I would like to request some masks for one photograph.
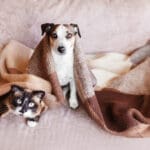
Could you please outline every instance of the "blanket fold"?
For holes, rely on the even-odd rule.
[[[150,83],[149,79],[150,75],[150,59],[148,56],[144,61],[142,56],[142,63],[138,64],[140,61],[134,58],[135,55],[137,59],[137,54],[131,56],[125,55],[112,53],[111,58],[114,57],[115,58],[110,60],[110,54],[101,55],[91,54],[91,56],[82,54],[84,53],[79,46],[78,39],[77,39],[75,44],[76,49],[74,52],[75,57],[74,58],[74,71],[78,94],[83,105],[85,110],[87,111],[91,118],[95,120],[101,127],[107,131],[112,134],[125,136],[132,137],[145,137],[150,136]],[[27,69],[29,61],[33,53],[33,50],[15,41],[10,41],[0,52],[0,96],[6,94],[10,89],[10,85],[15,84],[31,89],[41,89],[46,91],[48,99],[51,99],[51,93],[53,90],[55,95],[59,102],[60,100],[63,104],[62,91],[58,82],[57,76],[55,72],[55,68],[51,68],[48,76],[50,83],[44,78],[40,76],[32,75],[27,73]],[[120,64],[121,66],[116,67],[110,66],[106,64],[106,69],[104,64],[109,61],[115,64],[114,60],[116,60],[116,66]],[[95,80],[91,74],[89,67],[95,76],[98,82],[94,89]],[[103,80],[104,78],[106,83],[102,84],[99,81]],[[47,63],[52,67],[52,61]],[[46,59],[46,55],[41,57],[42,59]],[[148,48],[145,53],[149,53]],[[137,65],[134,64],[138,61]],[[136,60],[134,62],[131,60]],[[97,61],[99,63],[96,65]],[[132,69],[133,65],[135,67]]]
[[[49,43],[47,36],[45,36],[38,45],[35,50],[35,52],[32,56],[32,57],[29,62],[29,67],[28,65],[27,72],[28,72],[35,75],[45,79],[45,80],[50,81],[52,88],[52,90],[54,94],[57,98],[57,100],[61,103],[63,103],[65,100],[62,90],[59,84],[57,75],[54,67],[54,63],[53,58],[51,54]],[[46,69],[49,68],[49,70]]]
[[[85,107],[85,108],[91,117],[96,119],[97,121],[100,120],[100,122],[99,122],[101,126],[104,126],[104,120],[102,115],[101,110],[98,104],[94,89],[93,85],[94,85],[91,74],[90,73],[89,69],[85,60],[85,57],[79,46],[80,45],[78,39],[76,38],[75,48],[74,53],[74,66],[75,78],[76,82],[77,92],[82,102]]]

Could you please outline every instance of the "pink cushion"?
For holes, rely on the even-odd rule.
[[[74,0],[76,1],[68,0],[64,0],[58,1],[54,0],[46,1],[48,0],[41,1],[35,0],[21,1],[16,0],[12,1],[5,1],[1,2],[0,17],[0,40],[3,44],[10,39],[18,40],[22,42],[33,49],[38,43],[41,38],[41,34],[40,25],[45,22],[64,23],[75,23],[79,24],[82,36],[81,43],[84,51],[88,52],[107,51],[113,51],[126,52],[138,47],[142,45],[150,36],[150,4],[149,0],[85,0]]]
[[[45,22],[64,23],[75,23],[79,24],[82,36],[81,43],[83,48],[86,52],[107,51],[113,51],[126,52],[142,45],[150,36],[150,0],[72,0],[19,0],[5,0],[1,0],[0,5],[0,44],[3,44],[12,39],[18,40],[28,46],[33,48],[37,45],[41,38],[41,34],[40,25]],[[98,126],[82,111],[73,111],[67,108],[61,108],[61,109],[50,111],[43,115],[38,126],[34,128],[30,128],[25,125],[22,118],[10,115],[3,119],[0,119],[0,150],[51,150],[90,150],[94,148],[94,150],[122,150],[133,149],[136,145],[136,150],[146,150],[150,144],[149,139],[143,139],[137,140],[117,137],[109,134],[104,131]]]

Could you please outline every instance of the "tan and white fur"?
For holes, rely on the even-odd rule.
[[[42,24],[41,28],[42,30],[42,34],[46,33],[48,40],[50,44],[50,49],[51,53],[47,55],[52,55],[54,62],[55,70],[57,74],[58,79],[61,86],[64,87],[63,90],[64,95],[66,96],[66,94],[70,89],[69,105],[71,108],[76,109],[79,105],[77,98],[76,87],[74,75],[74,50],[76,35],[77,33],[81,38],[78,26],[75,24],[69,24],[71,25],[65,24],[60,24],[44,23],[46,24]],[[41,75],[42,71],[39,71],[40,69],[35,70],[41,65],[40,60],[44,61],[39,54],[43,49],[43,54],[44,52],[44,48],[42,49],[40,48],[45,46],[40,42],[39,46],[37,46],[29,64],[29,73],[33,73],[44,78],[45,74]],[[44,71],[43,66],[41,69],[43,69],[43,73]]]
[[[38,90],[32,90],[21,87],[17,85],[12,85],[10,90],[7,94],[2,97],[1,96],[0,107],[0,117],[3,117],[10,113],[12,113],[19,116],[19,115],[25,118],[26,122],[28,126],[33,127],[37,125],[41,116],[43,112],[43,111],[47,110],[48,107],[44,99],[45,93],[44,91]]]
[[[75,38],[74,36],[69,39],[66,38],[66,35],[68,30],[65,26],[61,25],[57,27],[55,31],[54,31],[58,38],[53,42],[52,53],[52,54],[54,61],[55,65],[55,69],[57,73],[60,85],[63,86],[68,84],[69,82],[70,86],[70,92],[69,103],[70,107],[74,109],[78,107],[78,102],[76,92],[76,88],[74,76],[73,65],[74,59],[74,55],[73,51],[74,47]],[[58,51],[59,47],[64,47],[64,53],[61,53]],[[65,95],[68,89],[65,88],[63,91]]]

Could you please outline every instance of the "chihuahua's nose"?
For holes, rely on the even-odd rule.
[[[18,112],[23,113],[25,112],[24,109],[22,109]]]
[[[26,111],[26,110],[27,109],[23,108],[18,112],[23,113],[27,112]]]
[[[58,50],[60,53],[64,53],[65,51],[65,47],[61,46],[60,47],[59,45]]]

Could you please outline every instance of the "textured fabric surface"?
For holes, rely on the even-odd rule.
[[[30,128],[25,125],[23,118],[12,115],[11,114],[5,118],[0,118],[0,136],[1,138],[0,143],[3,149],[9,149],[9,145],[13,144],[12,148],[15,149],[39,149],[46,150],[51,148],[54,149],[92,149],[94,143],[95,149],[99,149],[99,146],[106,149],[110,149],[114,146],[115,149],[119,148],[112,144],[113,145],[109,146],[111,138],[116,143],[120,144],[120,138],[110,135],[106,132],[102,131],[100,127],[91,120],[83,110],[81,107],[78,111],[73,111],[66,107],[62,106],[51,109],[42,116],[40,122],[36,128]],[[11,41],[1,52],[1,58],[7,59],[10,53],[15,54],[20,51],[26,53],[26,55],[24,55],[13,57],[16,55],[12,55],[11,59],[14,63],[12,65],[11,61],[6,64],[7,71],[1,70],[1,78],[7,78],[10,83],[14,79],[16,83],[26,87],[30,87],[34,89],[39,88],[45,88],[46,91],[50,91],[51,87],[47,86],[47,82],[45,82],[40,78],[33,79],[36,77],[27,78],[27,76],[23,81],[23,83],[19,82],[23,79],[22,78],[14,78],[14,71],[11,72],[12,68],[15,68],[16,73],[20,73],[20,66],[16,58],[20,58],[20,62],[22,65],[27,63],[33,51],[21,44],[15,41]],[[125,126],[119,126],[124,122],[124,118],[120,117],[120,104],[122,103],[121,110],[123,110],[122,108],[127,109],[128,105],[132,106],[136,105],[136,107],[140,109],[139,104],[141,104],[141,97],[127,96],[123,94],[115,94],[123,100],[117,103],[116,96],[108,91],[103,91],[97,94],[101,96],[100,103],[103,113],[107,116],[104,116],[106,122],[109,128],[114,130],[116,126],[118,130],[123,131]],[[134,135],[140,137],[149,136],[148,123],[150,121],[145,119],[143,125],[140,123],[140,126],[132,129],[132,133],[129,129],[127,134],[133,136]],[[111,111],[119,120],[116,122],[109,120],[111,113],[106,113],[108,106],[108,104],[114,103]],[[147,97],[143,106],[143,113],[149,116],[149,98]],[[0,91],[1,94],[4,93],[8,90],[9,84],[5,84],[1,82],[0,83],[6,86],[1,86]],[[121,72],[122,68],[117,70],[111,67],[111,72]],[[136,70],[142,66],[140,65],[134,69],[131,74],[138,72]],[[133,109],[130,112],[132,118],[132,114],[137,114]],[[126,70],[128,64],[125,59],[124,61],[127,65],[123,68]],[[126,78],[130,78],[131,75],[127,73]],[[124,142],[129,140],[120,137]],[[114,84],[113,88],[117,88],[118,84]],[[126,57],[120,54],[120,61],[122,57],[124,58]],[[144,119],[139,115],[141,117],[139,121],[141,122]],[[142,135],[139,131],[140,128],[143,134]],[[105,69],[109,70],[108,65]],[[24,84],[27,82],[32,84]],[[15,143],[16,139],[19,143]],[[145,144],[142,148],[146,148]],[[139,98],[139,103],[136,102]],[[93,55],[92,58],[97,57]],[[18,76],[20,74],[16,74],[16,77]],[[133,83],[132,86],[136,88]],[[107,59],[106,55],[103,56]],[[41,84],[35,84],[36,82]],[[106,137],[106,140],[102,139]],[[91,59],[91,64],[93,64],[92,61]],[[114,81],[116,82],[117,77]],[[148,132],[143,132],[143,130],[146,131]],[[123,85],[127,84],[125,82]],[[144,69],[144,65],[142,68]],[[149,71],[148,69],[145,70]],[[111,123],[108,122],[111,121]],[[132,147],[132,141],[131,144]]]
[[[150,74],[150,59],[146,58],[147,50],[145,53],[145,61],[141,64],[137,65],[136,68],[126,72],[124,79],[121,75],[121,84],[119,79],[117,78],[111,81],[116,81],[112,87],[106,91],[102,92],[97,90],[97,94],[95,94],[94,88],[92,82],[92,77],[89,71],[86,61],[85,56],[80,45],[79,39],[77,35],[74,47],[74,73],[77,93],[81,102],[91,118],[97,122],[104,129],[112,134],[135,137],[141,137],[150,136],[145,131],[149,132],[149,128],[150,124],[149,119],[149,111],[144,110],[149,108],[150,92],[150,85],[148,81]],[[41,40],[38,45],[29,62],[29,74],[33,74],[42,77],[46,76],[46,80],[50,81],[52,88],[54,94],[59,102],[65,102],[63,92],[60,85],[55,72],[55,67],[52,54],[51,44],[52,44],[47,33]],[[102,58],[101,57],[97,59],[97,66]],[[95,62],[95,58],[91,61]],[[104,64],[108,67],[108,63]],[[136,53],[140,53],[140,50]],[[127,55],[126,57],[127,61],[128,59]],[[140,79],[137,77],[140,76]],[[113,66],[116,64],[112,64]],[[147,81],[146,83],[143,81]],[[104,58],[107,59],[107,57]]]
[[[134,147],[138,150],[148,150],[149,146],[149,139],[143,138],[145,139],[129,139],[121,137],[111,135],[104,131],[100,128],[92,121],[89,118],[85,113],[80,111],[74,112],[69,109],[60,108],[57,110],[48,112],[42,117],[38,127],[32,128],[27,127],[21,118],[19,121],[18,117],[13,116],[9,116],[6,118],[0,120],[0,141],[1,149],[6,150],[12,149],[17,150],[32,150],[30,149],[37,150],[76,150],[83,150],[81,149],[92,150],[94,146],[95,150],[103,149],[104,150],[120,150],[120,146],[124,150],[128,149],[132,150]]]
[[[1,9],[0,10],[0,47],[5,43],[11,39],[15,39],[20,41],[26,45],[33,48],[36,46],[40,39],[40,34],[41,34],[39,26],[44,22],[64,22],[66,23],[71,22],[78,23],[82,32],[82,45],[87,52],[102,51],[118,51],[123,52],[128,51],[143,45],[149,38],[150,32],[150,28],[148,28],[150,24],[149,18],[150,14],[150,0],[99,0],[90,1],[90,0],[85,1],[75,0],[77,1],[67,0],[58,1],[53,0],[49,1],[43,0],[44,1],[36,0],[33,1],[29,0],[22,0],[20,1],[16,0],[12,1],[4,0],[0,0]],[[146,150],[150,148],[149,139],[128,139],[111,135],[103,131],[94,123],[89,118],[84,112],[74,112],[71,110],[62,108],[55,111],[50,111],[42,117],[38,128],[31,129],[26,127],[23,122],[22,119],[18,120],[18,117],[13,116],[9,116],[6,118],[0,120],[0,144],[2,150],[14,149],[15,150],[29,150],[33,149],[40,150],[47,150],[51,149],[56,150],[84,149],[89,150],[93,149],[97,150],[101,149],[108,150],[116,149],[117,150],[135,149],[140,150]]]
[[[51,1],[43,0],[15,0],[11,1],[7,0],[1,0],[0,3],[1,7],[0,12],[0,38],[1,44],[11,39],[15,39],[34,49],[40,39],[41,33],[40,28],[39,28],[41,24],[46,22],[63,23],[78,23],[81,31],[82,39],[81,46],[86,52],[103,51],[118,51],[123,52],[131,50],[136,48],[142,45],[150,36],[150,22],[148,18],[150,18],[150,0],[85,0],[49,0]]]

